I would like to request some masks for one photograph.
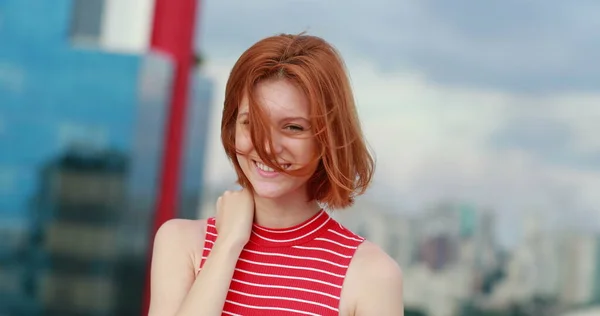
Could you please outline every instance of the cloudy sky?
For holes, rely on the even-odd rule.
[[[341,2],[308,0],[226,0],[203,0],[198,33],[198,47],[209,58],[206,70],[217,82],[206,179],[214,186],[231,181],[233,174],[218,141],[218,124],[227,74],[238,56],[251,44],[263,37],[282,32],[297,33],[303,31],[323,37],[337,47],[345,58],[349,69],[366,135],[377,156],[378,169],[371,195],[405,212],[415,212],[427,205],[443,198],[457,198],[494,208],[500,215],[499,223],[505,244],[518,237],[514,228],[523,212],[541,210],[549,218],[581,227],[600,222],[600,129],[600,65],[594,56],[600,56],[600,2],[590,0],[572,1],[524,1],[510,0],[491,2],[456,0],[451,2],[439,0],[382,0]]]

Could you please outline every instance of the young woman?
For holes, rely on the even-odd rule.
[[[370,183],[374,165],[363,138],[350,86],[342,60],[334,48],[321,38],[305,35],[278,35],[261,40],[244,52],[232,69],[226,88],[221,133],[224,148],[235,168],[242,190],[224,193],[216,202],[216,217],[197,221],[176,219],[168,221],[160,228],[155,237],[151,276],[150,316],[225,315],[320,315],[394,316],[403,314],[401,271],[397,264],[378,247],[348,230],[331,218],[325,210],[342,209],[351,205],[355,196],[363,193]]]

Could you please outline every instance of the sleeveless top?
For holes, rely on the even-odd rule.
[[[328,215],[326,211],[322,210],[306,221],[296,226],[284,229],[270,229],[254,224],[250,239],[239,256],[223,309],[223,315],[312,315],[316,316],[339,315],[339,306],[341,290],[349,264],[357,248],[365,239],[348,230]],[[201,269],[212,248],[217,237],[214,217],[208,219],[203,256],[199,268]]]

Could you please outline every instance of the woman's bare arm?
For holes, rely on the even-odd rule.
[[[237,247],[231,244],[221,243],[217,239],[201,271],[195,281],[182,305],[176,315],[179,316],[193,316],[200,315],[200,310],[202,316],[218,316],[222,315],[223,308],[238,258],[241,252],[243,247]]]
[[[179,219],[174,219],[168,221],[160,227],[156,234],[154,241],[151,270],[151,292],[149,316],[170,316],[176,314],[194,282],[195,274],[201,259],[206,225],[206,220],[195,221]]]
[[[238,258],[250,235],[254,213],[254,202],[252,194],[247,189],[233,192],[227,191],[217,201],[216,225],[219,235],[214,244],[211,251],[202,268],[194,280],[194,272],[197,268],[192,265],[190,270],[190,253],[203,253],[204,239],[198,244],[199,237],[193,233],[193,229],[185,229],[186,220],[172,220],[164,224],[159,230],[155,239],[155,252],[152,266],[151,305],[150,316],[195,316],[200,314],[204,316],[218,316],[222,315],[223,308]],[[189,251],[190,247],[190,241],[200,248],[195,251]],[[203,221],[202,237],[206,229],[206,221]]]
[[[154,245],[151,273],[151,296],[149,316],[175,316],[198,315],[221,315],[226,297],[238,257],[243,247],[217,241],[213,247],[210,255],[204,264],[202,271],[196,277],[194,273],[197,269],[193,259],[196,254],[202,254],[201,248],[197,250],[196,245],[190,245],[190,241],[203,246],[206,221],[200,221],[201,225],[191,223],[194,221],[175,219],[165,223],[157,232]]]

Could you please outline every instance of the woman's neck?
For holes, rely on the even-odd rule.
[[[299,195],[292,195],[275,199],[264,198],[255,195],[255,211],[254,222],[261,226],[275,229],[291,227],[299,224],[307,220],[319,212],[321,208],[316,201],[307,202],[306,195],[297,194]]]

